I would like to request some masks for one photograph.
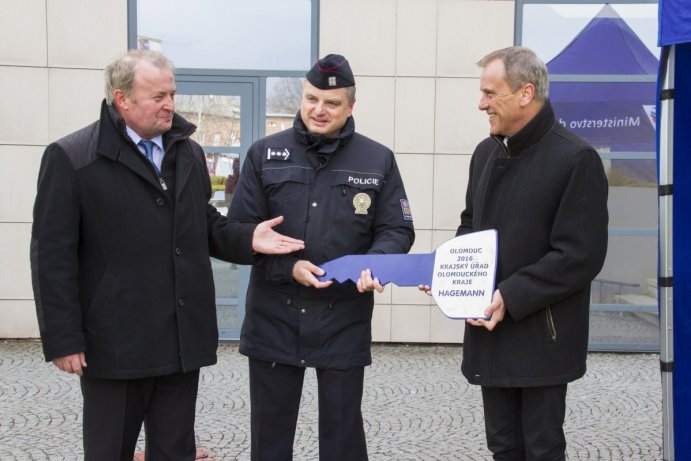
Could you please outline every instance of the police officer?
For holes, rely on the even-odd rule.
[[[229,214],[231,219],[243,222],[258,222],[279,214],[286,217],[278,232],[305,241],[305,250],[291,255],[259,256],[255,259],[247,295],[246,314],[241,335],[240,352],[249,357],[251,412],[252,460],[291,460],[305,367],[315,367],[318,381],[320,460],[368,460],[361,408],[365,366],[371,363],[371,322],[375,291],[384,290],[368,270],[363,270],[359,281],[340,284],[317,279],[323,272],[317,265],[345,255],[375,253],[407,253],[414,240],[413,222],[401,177],[391,149],[356,133],[352,112],[355,100],[355,81],[348,62],[343,56],[331,54],[319,60],[306,75],[301,106],[292,128],[259,140],[250,147]]]

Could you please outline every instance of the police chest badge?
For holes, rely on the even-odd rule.
[[[353,201],[353,205],[355,210],[354,213],[358,215],[366,215],[371,204],[371,198],[367,193],[361,192],[354,196]]]

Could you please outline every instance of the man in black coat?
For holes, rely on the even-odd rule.
[[[471,160],[465,207],[457,235],[489,229],[498,230],[497,287],[484,319],[468,320],[465,328],[462,371],[471,384],[481,384],[488,446],[496,460],[564,460],[566,444],[563,429],[567,384],[585,374],[589,324],[590,284],[602,268],[606,254],[608,217],[607,206],[608,185],[601,159],[591,146],[557,122],[548,98],[547,68],[530,49],[513,47],[492,52],[477,63],[481,68],[479,109],[488,112],[491,135],[478,145]]]
[[[326,461],[359,461],[368,459],[361,409],[365,365],[371,364],[371,321],[373,309],[373,290],[384,290],[366,269],[356,283],[337,284],[317,279],[324,273],[318,265],[345,255],[373,253],[408,253],[414,238],[412,219],[401,177],[392,152],[382,145],[355,132],[352,110],[355,100],[355,81],[347,60],[341,55],[329,55],[318,61],[306,75],[301,106],[292,128],[259,140],[250,147],[229,213],[230,218],[244,222],[259,222],[275,212],[287,218],[280,228],[282,233],[305,241],[305,252],[256,258],[247,294],[246,313],[241,335],[240,352],[249,357],[252,435],[251,460],[283,461],[291,460],[305,367],[315,367],[318,381],[320,459]]]
[[[79,376],[84,399],[83,416],[85,460],[132,460],[143,421],[146,428],[148,459],[153,460],[190,460],[195,458],[194,422],[199,368],[215,363],[218,334],[210,256],[240,263],[252,263],[254,252],[283,254],[303,248],[302,242],[273,232],[272,227],[283,221],[281,217],[258,224],[231,223],[208,204],[211,188],[202,148],[188,138],[196,128],[174,112],[175,83],[172,64],[160,54],[148,51],[131,51],[106,68],[106,96],[98,121],[47,146],[39,173],[31,246],[32,279],[45,358],[62,370]]]

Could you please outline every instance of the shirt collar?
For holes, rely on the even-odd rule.
[[[133,129],[126,125],[125,127],[127,135],[131,138],[136,146],[143,138],[134,131]],[[150,139],[156,146],[158,146],[162,153],[164,151],[163,148],[162,135],[158,135]]]

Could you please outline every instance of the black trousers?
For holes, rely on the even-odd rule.
[[[293,447],[304,378],[305,368],[260,361],[249,358],[251,414],[251,461],[291,461],[293,457]],[[319,461],[368,461],[366,442],[361,409],[364,378],[364,367],[358,367],[345,370],[317,369],[319,416]]]
[[[151,461],[192,461],[195,457],[194,423],[199,374],[198,370],[193,372],[141,379],[124,380],[81,378],[81,387],[84,400],[83,413],[83,432],[85,461],[132,461],[138,438],[143,422],[146,430],[146,460]]]
[[[553,386],[520,388],[498,388],[482,387],[482,392],[487,443],[494,460],[560,461],[565,459],[566,440],[562,429],[565,416],[567,384]]]

